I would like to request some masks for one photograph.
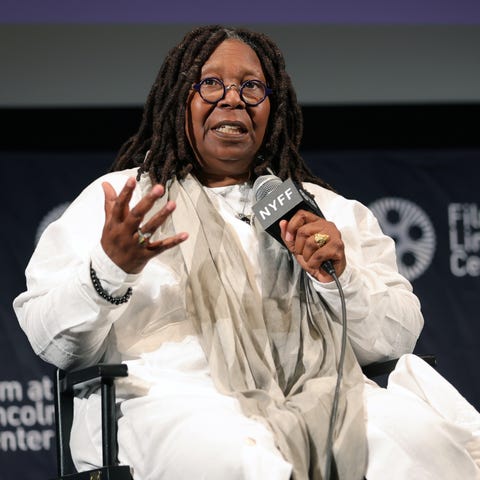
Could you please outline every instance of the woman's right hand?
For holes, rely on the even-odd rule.
[[[188,238],[188,233],[184,232],[153,242],[146,240],[142,243],[139,242],[138,229],[142,223],[141,232],[145,234],[153,234],[159,226],[163,224],[167,217],[172,213],[176,206],[175,202],[169,200],[164,207],[144,224],[142,222],[145,215],[152,207],[157,199],[161,198],[165,192],[164,187],[158,184],[153,186],[149,193],[144,197],[130,210],[129,203],[136,185],[135,178],[130,177],[118,196],[110,183],[106,182],[102,184],[105,197],[105,222],[101,239],[101,244],[105,252],[115,264],[127,273],[138,273],[142,271],[148,261],[162,252],[179,244]]]

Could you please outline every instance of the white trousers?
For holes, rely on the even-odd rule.
[[[289,480],[292,468],[275,446],[273,435],[260,421],[243,416],[237,400],[217,392],[208,373],[208,367],[199,346],[194,342],[185,346],[183,359],[169,364],[170,352],[158,352],[129,367],[132,377],[140,375],[152,385],[147,395],[122,401],[118,435],[120,463],[132,466],[135,480]],[[367,480],[451,480],[480,480],[480,415],[454,388],[424,362],[413,355],[406,355],[400,360],[386,390],[367,380],[364,393],[369,458]],[[101,462],[101,430],[99,422],[100,400],[98,395],[92,395],[87,399],[77,400],[71,445],[76,466],[84,470]]]

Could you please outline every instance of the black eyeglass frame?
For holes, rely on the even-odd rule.
[[[226,86],[220,78],[216,77],[206,77],[199,82],[192,85],[192,88],[199,93],[199,94],[204,101],[210,104],[216,104],[225,98],[227,90],[228,90],[234,86],[236,87],[238,92],[241,99],[246,105],[251,106],[256,106],[262,103],[267,97],[273,93],[273,90],[261,81],[256,79],[243,82],[240,86],[233,84]],[[223,93],[221,97],[217,100],[211,101],[205,98],[202,94],[200,90],[202,85],[209,80],[213,80],[219,83],[223,88]],[[243,90],[245,86],[250,83],[260,84],[264,88],[265,96],[256,103],[252,103],[246,100],[243,95]]]

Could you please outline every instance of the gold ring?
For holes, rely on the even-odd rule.
[[[141,229],[139,228],[137,229],[138,237],[138,244],[141,245],[142,245],[149,240],[148,239],[152,236],[152,233],[149,232],[143,233]]]
[[[314,235],[314,240],[318,246],[318,248],[320,248],[324,246],[329,240],[330,238],[328,234],[316,233]]]

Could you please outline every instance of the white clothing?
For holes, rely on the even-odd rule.
[[[36,353],[45,360],[61,368],[69,368],[90,365],[101,358],[105,361],[122,361],[138,358],[147,351],[152,351],[176,334],[181,338],[186,335],[184,293],[178,286],[178,274],[162,262],[162,256],[150,261],[140,275],[126,274],[107,257],[99,244],[104,221],[102,181],[109,181],[118,192],[128,177],[136,174],[135,169],[109,174],[95,181],[74,201],[61,218],[47,227],[26,270],[27,290],[14,300],[14,307],[20,322]],[[350,342],[361,365],[397,356],[412,351],[423,325],[419,303],[408,281],[397,272],[393,240],[383,235],[374,216],[362,205],[313,184],[307,184],[327,219],[332,220],[341,232],[347,259],[347,267],[340,278],[346,299]],[[233,215],[228,205],[220,204],[220,212],[234,227],[253,265],[257,265],[258,246],[252,229]],[[114,296],[122,295],[130,285],[134,288],[134,294],[127,304],[118,306],[108,303],[95,292],[89,274],[90,260],[103,286]],[[334,282],[325,284],[314,282],[315,287],[338,318],[340,314],[339,294]],[[131,204],[136,204],[140,199],[140,191],[135,189]]]
[[[291,468],[275,447],[272,435],[262,424],[243,415],[234,399],[219,394],[213,386],[203,352],[187,320],[184,294],[179,284],[179,274],[163,262],[161,255],[149,262],[140,275],[126,274],[107,257],[99,243],[104,221],[102,181],[109,181],[118,192],[135,169],[107,174],[87,187],[60,219],[47,228],[27,268],[27,290],[14,301],[14,309],[37,355],[61,368],[74,368],[99,362],[128,362],[130,375],[118,391],[124,399],[119,427],[119,455],[122,462],[136,466],[135,479],[146,480],[193,478],[224,479],[289,479]],[[341,232],[347,259],[347,268],[340,277],[346,300],[349,338],[360,365],[395,357],[412,351],[423,324],[419,303],[408,281],[397,273],[393,240],[383,235],[375,218],[364,206],[316,185],[306,184],[328,220],[333,221]],[[475,476],[456,478],[457,467],[475,473],[474,461],[465,451],[464,444],[471,439],[477,412],[470,412],[473,428],[459,427],[453,418],[442,419],[443,413],[426,414],[430,400],[396,391],[396,398],[415,397],[409,402],[383,399],[387,392],[367,382],[365,400],[370,453],[368,479],[480,478]],[[451,455],[451,469],[431,467],[432,476],[415,476],[413,469],[423,462],[430,467],[432,462],[419,456],[414,449],[397,448],[397,431],[384,428],[388,406],[394,406],[396,422],[402,426],[402,415],[419,412],[415,422],[427,418],[430,426],[440,423],[445,427],[426,442],[430,452]],[[98,412],[91,412],[97,396],[80,401],[88,428],[74,428],[71,438],[78,462],[84,465],[98,462]],[[242,209],[239,190],[232,188],[227,203],[214,193],[210,196],[225,220],[233,226],[252,266],[258,265],[258,246],[252,227],[234,217],[232,204]],[[130,285],[134,292],[128,303],[118,306],[108,303],[95,292],[89,276],[90,261],[105,288],[114,296],[122,295]],[[340,316],[339,294],[334,283],[323,284],[313,280],[314,287],[336,316]],[[395,464],[383,451],[392,447],[406,456],[402,464],[409,464],[408,476],[394,476]],[[137,188],[130,203],[135,204],[142,198]],[[82,447],[88,439],[97,446],[88,450]],[[222,445],[222,456],[217,456],[215,444]],[[410,445],[416,445],[415,438],[409,436]]]
[[[135,465],[134,478],[144,480],[187,480],[196,479],[215,480],[236,479],[249,480],[262,479],[289,480],[292,468],[283,458],[275,446],[272,434],[264,425],[243,415],[237,400],[230,396],[222,395],[217,391],[209,374],[207,361],[196,337],[188,337],[179,343],[169,343],[130,366],[134,375],[140,367],[154,385],[147,395],[123,401],[121,407],[122,414],[118,426],[119,458],[123,464]],[[100,395],[76,401],[75,414],[79,420],[74,422],[72,450],[76,452],[76,460],[82,466],[97,465],[101,456],[101,428],[99,421]],[[177,364],[181,357],[182,365]],[[157,461],[147,461],[153,458]]]
[[[371,382],[367,382],[364,393],[366,408],[367,441],[370,454],[366,478],[370,480],[384,479],[395,480],[411,479],[415,480],[480,479],[480,415],[450,384],[426,363],[414,355],[405,355],[400,358],[394,371],[390,374],[387,389],[380,388]]]

